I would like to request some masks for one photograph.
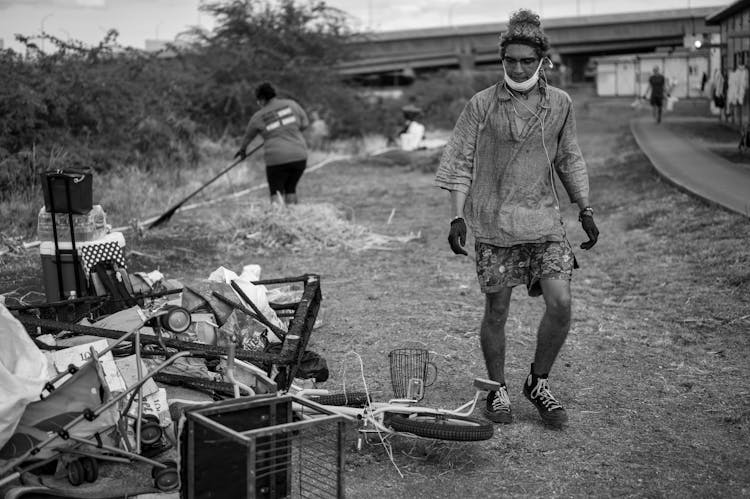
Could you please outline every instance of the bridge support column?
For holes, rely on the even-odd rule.
[[[474,70],[476,66],[474,54],[470,52],[468,53],[462,52],[457,54],[458,63],[461,71],[469,71]]]

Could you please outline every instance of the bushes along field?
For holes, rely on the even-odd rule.
[[[152,178],[155,186],[168,189],[170,180],[179,181],[187,172],[205,168],[206,161],[216,160],[218,148],[228,159],[251,114],[257,110],[253,90],[258,83],[267,79],[277,85],[280,95],[298,100],[307,110],[319,110],[328,123],[333,138],[391,134],[401,123],[400,107],[408,101],[424,108],[427,127],[451,127],[470,95],[494,81],[492,73],[462,74],[454,71],[418,80],[397,100],[367,98],[360,88],[349,86],[332,68],[349,55],[347,41],[353,36],[344,13],[320,3],[298,4],[292,0],[270,3],[260,0],[236,0],[204,3],[202,9],[215,18],[215,28],[210,33],[194,29],[186,34],[187,45],[150,53],[118,45],[116,31],[111,31],[94,47],[43,33],[37,38],[18,36],[26,48],[25,54],[0,49],[0,216],[2,233],[32,236],[40,198],[39,174],[47,169],[90,167],[109,185],[111,178]],[[129,189],[150,189],[154,187],[126,183]],[[54,48],[46,53],[39,44]]]

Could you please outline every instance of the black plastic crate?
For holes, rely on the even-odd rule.
[[[58,170],[45,172],[40,175],[46,212],[57,213],[86,214],[93,208],[92,170],[87,169],[85,170]]]

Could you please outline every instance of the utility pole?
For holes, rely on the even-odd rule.
[[[46,20],[55,14],[52,13],[51,13],[44,15],[40,22],[40,30],[42,35],[41,44],[41,51],[44,52],[45,45],[44,30],[44,25]]]

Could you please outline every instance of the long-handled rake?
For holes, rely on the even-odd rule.
[[[238,159],[232,163],[196,190],[183,199],[160,216],[148,225],[147,229],[151,229],[164,223],[170,219],[178,209],[179,209],[189,200],[209,185],[232,169],[262,147],[262,142],[248,152],[244,158]]]

